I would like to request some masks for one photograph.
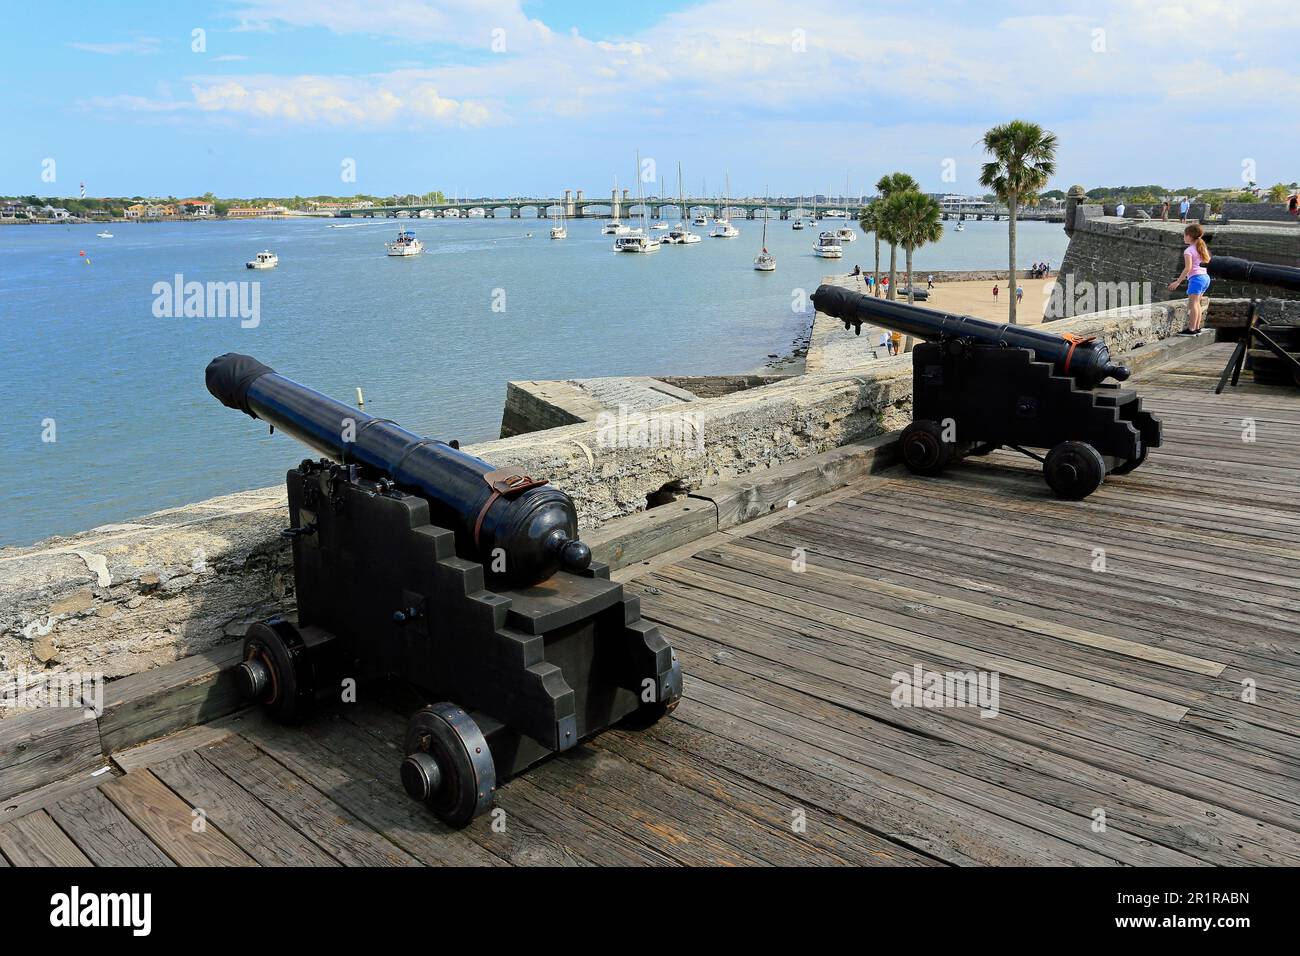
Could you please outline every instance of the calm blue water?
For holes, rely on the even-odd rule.
[[[869,264],[872,244],[859,239],[839,265],[819,260],[810,252],[816,231],[770,222],[768,246],[779,259],[774,275],[752,271],[762,223],[737,221],[742,237],[663,249],[650,257],[615,254],[596,220],[569,222],[569,240],[552,243],[545,220],[409,221],[428,247],[425,256],[397,260],[383,254],[398,225],[390,219],[331,229],[326,221],[124,224],[110,227],[115,239],[97,239],[97,225],[0,227],[0,545],[21,544],[239,490],[273,484],[308,452],[291,440],[217,403],[204,389],[203,370],[212,357],[231,350],[253,355],[285,374],[350,403],[359,384],[365,390],[367,412],[399,421],[413,431],[469,442],[497,437],[507,380],[636,374],[700,374],[750,371],[772,353],[784,354],[807,318],[791,312],[792,289],[813,290],[824,273]],[[187,281],[260,281],[260,325],[242,329],[238,318],[158,318],[153,285],[178,273]],[[1005,262],[1006,224],[969,222],[966,230],[916,254],[918,270],[994,268]],[[1061,260],[1067,240],[1059,224],[1023,223],[1018,236],[1021,261]],[[273,271],[249,272],[242,264],[263,247],[279,253],[281,265]],[[493,289],[505,290],[505,312],[492,312]],[[45,419],[54,420],[56,442],[41,441]]]

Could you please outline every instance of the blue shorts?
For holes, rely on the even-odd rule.
[[[1190,275],[1188,282],[1188,296],[1204,294],[1208,289],[1211,281],[1207,274]]]

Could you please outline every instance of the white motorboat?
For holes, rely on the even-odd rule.
[[[708,219],[706,215],[701,214],[696,216],[692,221],[692,224],[698,226],[708,226]]]
[[[415,234],[412,230],[401,229],[396,240],[386,243],[387,255],[394,257],[402,257],[419,255],[424,249],[423,243],[417,239]]]
[[[467,214],[467,218],[474,218],[479,219],[486,218],[486,210],[480,207],[476,207],[469,210]]]
[[[614,251],[632,253],[649,253],[658,251],[662,243],[659,239],[646,235],[638,230],[634,231],[630,230],[625,234],[616,236],[614,246]]]
[[[275,268],[278,264],[278,256],[268,250],[257,253],[253,259],[246,262],[246,268],[262,270]]]
[[[650,228],[654,231],[668,231],[670,227],[665,221],[656,221]]]
[[[836,230],[836,234],[841,243],[853,242],[857,239],[857,235],[854,230],[848,227],[841,227]]]
[[[814,246],[815,253],[821,258],[843,258],[843,251],[836,233],[831,230],[820,233],[817,242]]]
[[[619,236],[628,234],[632,232],[631,228],[622,223],[616,219],[612,219],[603,225],[601,231],[603,235],[610,235]]]
[[[459,210],[454,208],[450,208],[443,211],[443,218],[460,218],[461,214]]]
[[[435,214],[432,209],[427,209],[419,210],[418,217],[422,219],[431,219],[435,217]]]
[[[794,219],[791,229],[796,231],[803,230],[805,227],[801,217]]]
[[[396,214],[396,218],[403,219],[407,219],[411,218],[411,213],[407,210],[399,210]]]
[[[964,222],[959,221],[955,227],[955,231],[959,232],[964,231],[965,227]]]
[[[97,233],[97,237],[103,239],[109,239],[114,238],[113,233],[106,231],[102,231]]]

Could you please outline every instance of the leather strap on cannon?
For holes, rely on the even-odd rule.
[[[1095,337],[1084,337],[1078,336],[1068,333],[1060,333],[1062,338],[1070,344],[1070,348],[1068,350],[1064,360],[1062,370],[1064,374],[1069,374],[1070,364],[1074,353],[1077,347],[1083,345],[1087,345],[1095,341]]]
[[[478,514],[474,527],[473,538],[475,549],[481,553],[479,538],[482,525],[489,510],[499,498],[512,498],[532,488],[548,484],[548,479],[535,479],[514,468],[507,467],[484,473],[482,478],[493,491]]]

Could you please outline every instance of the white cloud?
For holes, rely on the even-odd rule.
[[[155,37],[140,37],[129,41],[105,42],[98,43],[80,42],[72,42],[67,45],[74,49],[105,55],[121,55],[126,54],[141,55],[158,53],[161,40]]]
[[[202,112],[236,114],[257,119],[284,121],[291,123],[383,127],[397,122],[476,126],[484,125],[493,118],[486,104],[443,97],[420,71],[405,71],[364,78],[307,75],[286,77],[268,75],[194,79],[190,87],[196,109]]]

